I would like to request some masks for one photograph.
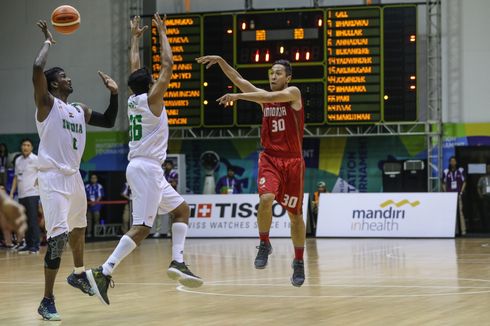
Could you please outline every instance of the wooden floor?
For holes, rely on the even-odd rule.
[[[149,239],[119,266],[113,276],[116,286],[109,292],[111,306],[104,306],[94,297],[89,297],[67,285],[65,279],[72,269],[71,253],[65,253],[55,290],[57,307],[62,317],[63,322],[43,322],[36,312],[43,293],[42,254],[38,256],[21,256],[5,251],[0,251],[0,325],[255,325],[490,325],[490,239],[436,240],[338,239],[308,239],[305,259],[307,280],[302,288],[294,288],[290,283],[292,248],[289,239],[272,239],[274,251],[265,270],[255,270],[253,264],[257,241],[253,239],[189,239],[186,248],[186,259],[192,271],[204,278],[205,283],[201,288],[192,290],[180,287],[165,275],[170,256],[170,240]],[[86,244],[86,266],[98,266],[110,253],[117,242],[111,241]]]

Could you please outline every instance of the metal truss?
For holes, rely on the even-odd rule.
[[[342,126],[308,126],[304,128],[304,138],[343,137],[387,136],[420,136],[437,135],[438,132],[436,128],[427,122],[401,122],[399,123],[380,123],[372,125]],[[252,127],[224,128],[174,128],[170,129],[170,139],[190,140],[207,139],[243,139],[260,138],[260,126],[254,126]]]
[[[427,121],[433,125],[434,132],[427,135],[428,184],[430,193],[440,191],[441,187],[442,159],[442,88],[441,45],[441,22],[442,18],[441,11],[441,0],[426,0],[426,19],[427,49],[426,63],[427,65]]]

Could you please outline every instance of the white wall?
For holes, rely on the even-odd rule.
[[[52,10],[67,1],[47,0],[40,1],[23,0],[1,2],[0,37],[0,103],[0,134],[13,133],[36,132],[34,116],[35,108],[33,99],[32,72],[32,65],[36,56],[44,41],[44,36],[35,23],[40,19],[49,21]],[[73,34],[65,37],[54,32],[54,37],[57,42],[50,50],[46,67],[60,66],[66,70],[68,76],[72,78],[74,93],[70,96],[69,101],[81,101],[99,111],[104,111],[108,104],[109,94],[98,77],[97,69],[120,78],[122,67],[113,64],[114,59],[118,59],[118,55],[113,54],[121,40],[121,25],[118,18],[111,15],[120,8],[116,0],[71,0],[70,4],[79,10],[81,17],[81,28]],[[127,25],[127,10],[124,10],[123,22]],[[117,80],[125,91],[125,81]],[[111,35],[115,35],[115,39],[111,39]]]
[[[245,9],[245,0],[190,0],[190,11],[197,12],[222,11],[237,10],[241,10]],[[253,9],[263,9],[288,8],[313,7],[314,1],[312,0],[253,0]],[[159,12],[174,13],[178,13],[185,12],[184,0],[157,0],[157,9]],[[363,4],[364,0],[319,0],[319,5],[322,6],[358,5]]]
[[[443,121],[448,122],[490,122],[490,65],[487,61],[490,57],[490,44],[488,34],[490,30],[490,20],[488,16],[490,9],[490,0],[473,0],[469,1],[455,0],[444,0],[443,7],[442,76],[443,80]]]
[[[100,82],[96,73],[98,69],[113,75],[120,85],[120,102],[123,111],[127,93],[125,82],[127,77],[128,19],[130,1],[116,0],[71,0],[70,3],[80,11],[82,19],[81,29],[71,36],[54,35],[58,42],[50,51],[47,67],[58,65],[64,68],[72,79],[75,91],[69,99],[73,101],[82,101],[100,111],[105,110],[108,99],[108,93]],[[490,20],[487,16],[490,11],[490,0],[478,0],[460,0],[443,0],[443,119],[447,122],[490,122],[490,66],[486,61],[490,56],[490,45],[487,34],[490,30]],[[35,24],[38,19],[49,19],[52,9],[67,2],[63,0],[17,0],[13,1],[2,1],[0,15],[0,41],[2,45],[0,49],[0,134],[35,132],[33,92],[31,77],[33,61],[43,41],[42,34]],[[245,0],[191,0],[191,10],[196,12],[207,11],[244,10]],[[312,7],[313,0],[271,0],[265,1],[253,0],[254,8]],[[157,11],[171,13],[184,12],[184,0],[156,0]],[[363,0],[321,0],[320,6],[362,4]],[[120,131],[126,128],[125,114],[120,114],[116,126]],[[393,0],[387,0],[382,2],[392,4]]]

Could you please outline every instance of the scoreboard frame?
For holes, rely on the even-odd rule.
[[[308,8],[292,8],[273,10],[258,10],[199,13],[179,14],[168,14],[166,19],[181,19],[199,16],[200,40],[199,48],[201,56],[214,54],[221,55],[221,53],[205,53],[205,23],[206,17],[227,16],[232,16],[233,60],[229,64],[241,73],[241,69],[252,68],[264,68],[264,79],[248,79],[256,86],[269,85],[265,69],[271,66],[273,59],[268,63],[238,63],[238,53],[239,49],[238,38],[239,29],[238,22],[238,15],[267,15],[291,13],[300,13],[322,11],[323,23],[323,45],[323,56],[322,61],[298,62],[291,61],[293,69],[293,77],[290,85],[305,83],[323,83],[323,108],[314,112],[323,112],[323,122],[305,122],[305,126],[329,126],[336,127],[340,126],[373,125],[386,122],[385,117],[385,53],[384,49],[385,41],[384,24],[386,8],[413,8],[415,12],[415,82],[415,120],[403,120],[403,122],[419,122],[419,96],[418,89],[419,83],[418,72],[419,72],[417,47],[418,27],[418,4],[389,4],[373,6],[348,6]],[[375,9],[379,11],[379,81],[379,112],[379,120],[373,121],[328,121],[328,99],[329,93],[327,89],[328,63],[327,43],[328,35],[327,16],[329,11],[339,11],[368,10]],[[171,128],[234,128],[259,126],[260,122],[248,124],[239,123],[237,102],[230,108],[221,108],[225,110],[233,110],[233,122],[225,124],[205,124],[205,113],[206,107],[204,103],[206,91],[204,84],[205,67],[200,65],[198,80],[200,84],[200,96],[199,100],[200,108],[196,108],[200,114],[199,125],[170,125]],[[324,69],[323,78],[295,78],[294,72],[296,67],[317,67],[321,65]],[[151,48],[154,44],[150,38],[150,51],[149,66],[153,68],[153,55]],[[233,85],[229,92],[238,92],[237,87]],[[217,66],[210,69],[219,69]],[[143,16],[144,19],[151,16]],[[307,113],[305,109],[305,118]]]

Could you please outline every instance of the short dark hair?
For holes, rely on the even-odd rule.
[[[51,83],[57,81],[59,72],[60,73],[65,71],[63,69],[59,67],[53,67],[43,72],[47,80],[48,87],[48,91],[52,91],[53,89],[51,85]]]
[[[149,92],[150,84],[152,82],[152,78],[149,70],[145,67],[144,67],[137,70],[130,74],[128,78],[128,85],[132,91],[136,95],[138,95]]]
[[[451,156],[449,159],[449,162],[453,159],[457,161],[455,156]]]
[[[274,62],[273,65],[277,65],[278,64],[284,66],[286,73],[287,76],[291,76],[292,74],[292,67],[289,61],[284,59],[281,59]]]
[[[21,145],[25,142],[29,142],[31,145],[32,146],[34,147],[33,141],[29,138],[23,138],[21,141]]]

